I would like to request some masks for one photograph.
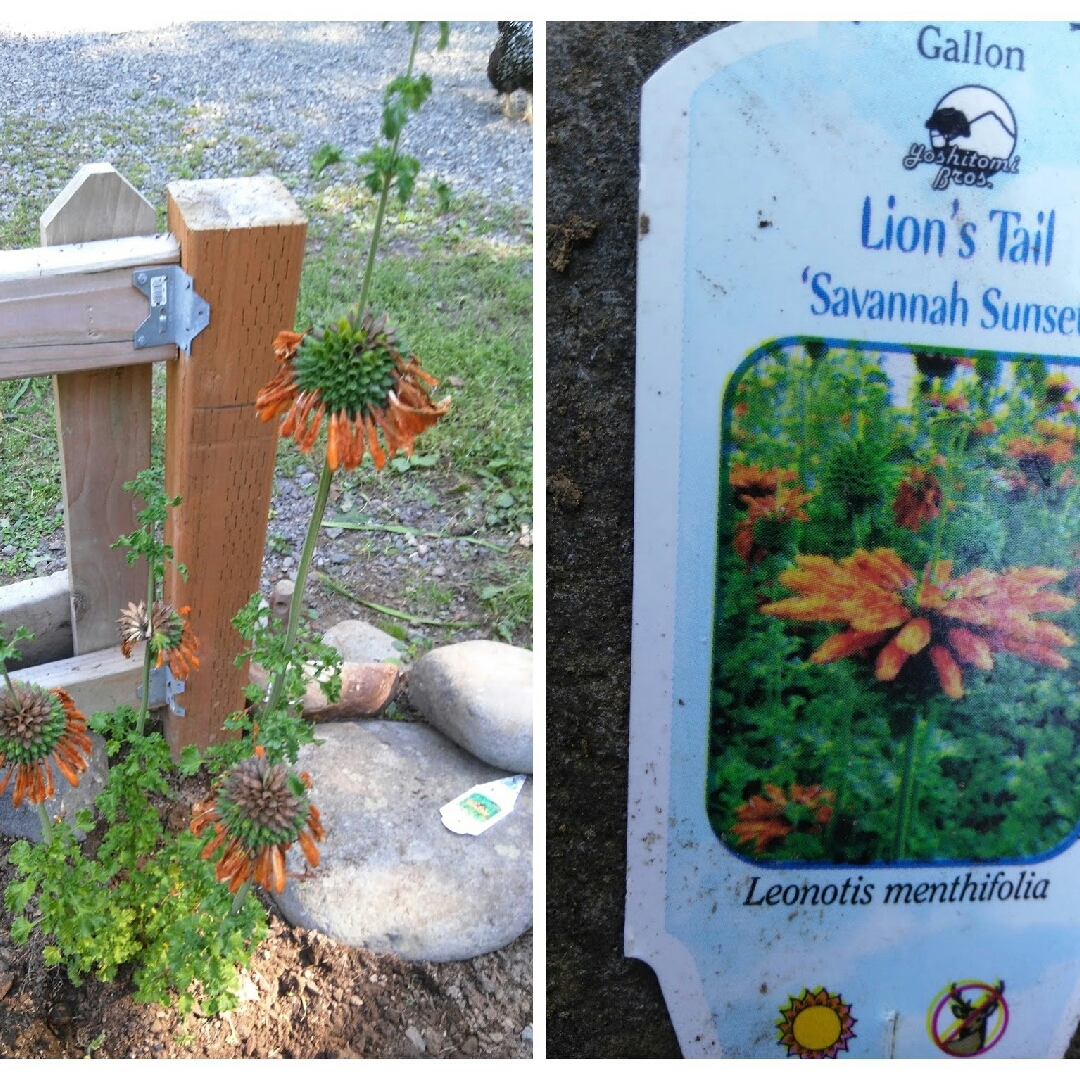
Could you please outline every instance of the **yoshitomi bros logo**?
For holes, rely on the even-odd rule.
[[[912,170],[923,164],[935,166],[937,170],[931,185],[934,190],[946,190],[951,184],[987,188],[994,187],[991,177],[1000,173],[1015,174],[1019,172],[1020,158],[1014,153],[1017,140],[1017,122],[1011,107],[998,93],[981,85],[966,85],[951,90],[938,101],[924,125],[929,141],[912,143],[903,160],[904,169]]]

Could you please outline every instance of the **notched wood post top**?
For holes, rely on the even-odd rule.
[[[258,176],[242,178],[175,181],[167,186],[168,197],[182,216],[186,228],[190,230],[208,230],[250,228],[283,225],[307,225],[307,220],[290,192],[278,178],[271,176]]]
[[[108,163],[82,165],[39,218],[41,245],[82,243],[125,235],[142,236],[157,233],[157,217],[155,209],[135,188]]]

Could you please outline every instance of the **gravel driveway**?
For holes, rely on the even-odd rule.
[[[26,199],[43,209],[68,178],[73,150],[81,162],[110,160],[157,205],[164,205],[163,186],[180,175],[209,178],[274,171],[301,201],[311,193],[310,161],[322,143],[340,145],[348,159],[369,148],[378,133],[383,85],[403,70],[411,37],[405,23],[363,23],[196,23],[122,33],[32,34],[0,29],[0,163],[0,218],[34,213]],[[531,124],[505,117],[486,76],[487,58],[498,34],[494,23],[453,23],[448,49],[436,53],[437,24],[425,25],[416,67],[431,74],[435,91],[406,129],[402,148],[421,159],[422,175],[436,174],[458,193],[470,192],[500,203],[529,207],[532,196]]]

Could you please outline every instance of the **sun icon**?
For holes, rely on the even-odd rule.
[[[805,989],[799,997],[791,996],[781,1012],[782,1019],[776,1023],[780,1033],[779,1044],[787,1047],[788,1056],[813,1059],[836,1058],[840,1051],[847,1050],[850,1039],[854,1038],[853,1027],[856,1021],[851,1015],[851,1009],[839,995],[831,994],[820,986],[813,990]]]

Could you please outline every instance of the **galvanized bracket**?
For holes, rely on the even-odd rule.
[[[177,679],[173,676],[168,666],[164,665],[160,668],[155,667],[150,670],[150,708],[156,708],[167,704],[174,715],[185,716],[185,708],[176,702],[176,697],[186,689],[185,681]],[[141,700],[142,694],[142,687],[138,686],[137,695]]]
[[[150,300],[150,314],[134,332],[134,348],[139,349],[165,344],[175,344],[189,354],[192,339],[210,324],[210,307],[206,300],[194,291],[192,278],[177,265],[133,271],[133,284]]]

